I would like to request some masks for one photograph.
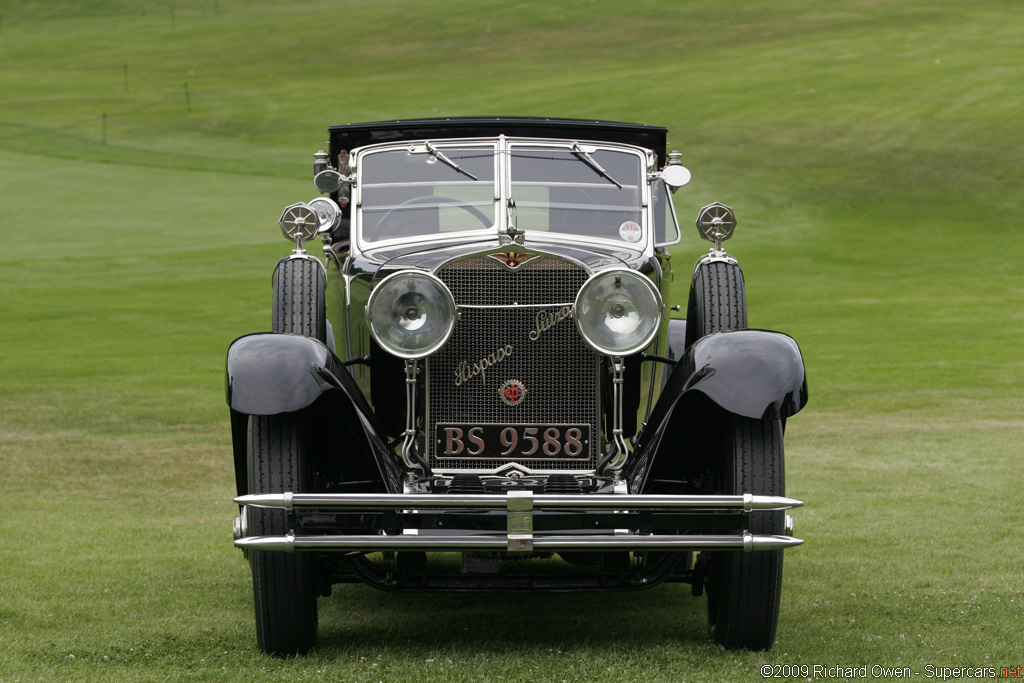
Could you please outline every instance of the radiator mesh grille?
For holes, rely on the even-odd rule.
[[[595,469],[600,435],[597,418],[598,356],[579,338],[571,314],[555,323],[533,340],[529,334],[538,328],[538,315],[550,321],[566,304],[571,304],[589,274],[580,266],[551,257],[538,258],[512,271],[485,255],[449,264],[437,274],[450,287],[462,315],[447,346],[429,359],[427,366],[429,414],[427,454],[433,468],[492,470],[513,461],[535,470],[584,470]],[[511,460],[501,456],[502,444],[492,444],[476,459],[445,458],[434,437],[436,425],[446,423],[469,425],[498,424],[590,425],[591,437],[580,457],[571,459],[546,457]],[[505,380],[518,379],[525,386],[527,394],[520,405],[510,406],[503,402],[499,391]],[[474,376],[468,376],[472,366],[487,358],[503,358]],[[470,306],[491,306],[497,308],[474,308]]]

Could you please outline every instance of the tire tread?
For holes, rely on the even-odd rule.
[[[323,277],[318,264],[315,260],[303,258],[287,258],[280,262],[274,274],[274,286],[272,332],[294,334],[315,338],[326,343],[325,302]]]
[[[738,264],[729,262],[713,261],[698,265],[692,281],[688,306],[686,337],[686,347],[706,335],[724,331],[747,329],[747,312],[744,280],[742,272]]]
[[[721,590],[712,628],[713,639],[727,647],[760,650],[770,649],[775,639],[781,587],[783,550],[721,553]],[[733,457],[726,459],[725,483],[729,493],[749,492],[758,495],[785,495],[784,461],[781,424],[776,420],[759,420],[731,415],[727,419],[731,426]],[[749,532],[753,534],[781,534],[783,530],[783,512],[752,512]]]
[[[257,639],[260,649],[269,654],[284,656],[303,653],[315,646],[317,639],[316,595],[310,558],[304,554],[267,551],[253,551],[250,556],[252,570]],[[253,416],[250,421],[250,493],[260,493],[303,490],[302,442],[295,419],[290,415],[276,416]],[[249,512],[252,535],[286,535],[290,530],[288,512],[276,509],[254,509]]]

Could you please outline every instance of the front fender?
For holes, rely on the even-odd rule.
[[[333,355],[323,343],[313,338],[287,334],[265,333],[244,336],[234,341],[228,349],[226,371],[226,400],[233,411],[249,415],[272,415],[299,411],[312,405],[330,386],[320,379],[315,371],[320,368],[332,369],[336,362]]]
[[[684,396],[700,393],[724,410],[746,417],[761,419],[784,419],[796,414],[807,402],[807,388],[803,360],[798,346],[793,339],[782,333],[760,330],[739,330],[708,335],[693,343],[674,367],[639,439],[637,451],[641,453],[655,447],[667,427],[675,407]]]
[[[666,387],[667,391],[685,377],[679,396],[692,391],[701,392],[726,411],[749,418],[764,419],[785,419],[799,412],[806,404],[808,396],[805,369],[799,346],[792,338],[782,333],[760,330],[740,330],[707,335],[693,344],[678,364]]]
[[[707,407],[714,405],[725,411],[753,419],[786,419],[805,407],[808,397],[804,366],[799,347],[793,339],[782,333],[759,330],[740,330],[712,334],[695,341],[676,364],[639,438],[627,472],[632,491],[645,491],[649,478],[655,481],[662,475],[668,479],[679,479],[682,461],[700,462],[707,454],[700,451],[710,418]]]
[[[245,336],[234,341],[228,349],[226,373],[226,399],[230,407],[237,490],[242,494],[247,493],[247,424],[250,416],[266,416],[305,411],[313,420],[317,414],[326,415],[318,432],[336,435],[335,443],[343,448],[345,462],[332,462],[335,467],[355,467],[361,475],[374,469],[390,492],[401,491],[400,472],[393,458],[385,435],[371,407],[346,369],[323,343],[313,338],[288,334],[265,333]],[[318,466],[325,467],[332,464],[316,460]],[[322,456],[318,453],[313,453],[314,460]]]

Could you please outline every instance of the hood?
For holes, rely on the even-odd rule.
[[[364,252],[364,258],[380,264],[376,279],[382,278],[384,274],[405,268],[419,268],[435,272],[446,263],[478,253],[503,252],[510,251],[553,256],[580,263],[593,273],[613,266],[637,268],[646,260],[642,252],[621,248],[605,247],[601,245],[594,245],[584,248],[574,245],[551,243],[532,243],[498,246],[493,239],[442,245],[434,244],[411,244],[395,246]]]

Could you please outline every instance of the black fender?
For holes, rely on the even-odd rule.
[[[340,429],[347,451],[371,466],[385,483],[389,492],[401,492],[400,472],[384,433],[370,405],[347,370],[323,342],[309,337],[276,333],[259,333],[245,336],[235,340],[229,347],[226,364],[226,399],[230,409],[237,486],[240,493],[246,493],[247,441],[248,417],[256,415],[266,416],[287,413],[305,413],[315,420],[317,416],[324,416],[313,429],[318,432]],[[365,438],[358,439],[360,431]]]
[[[806,374],[801,352],[795,340],[783,333],[761,330],[738,330],[707,335],[693,344],[680,360],[666,385],[666,393],[675,393],[678,397],[688,392],[700,391],[726,411],[746,417],[760,419],[785,419],[799,412],[807,402]]]
[[[799,346],[790,336],[778,332],[747,329],[710,334],[694,342],[677,362],[669,376],[642,432],[629,467],[629,476],[636,492],[642,489],[655,455],[667,430],[676,432],[669,442],[673,448],[682,443],[700,441],[695,438],[687,438],[707,428],[706,411],[676,411],[677,406],[688,408],[711,405],[733,414],[756,419],[787,419],[805,407],[808,397],[805,368]]]
[[[323,381],[316,369],[327,369],[336,375],[340,365],[326,346],[314,338],[287,334],[266,333],[248,335],[235,340],[229,347],[226,366],[226,397],[229,407],[234,411],[248,415],[273,415],[300,411],[312,405],[331,385]]]

